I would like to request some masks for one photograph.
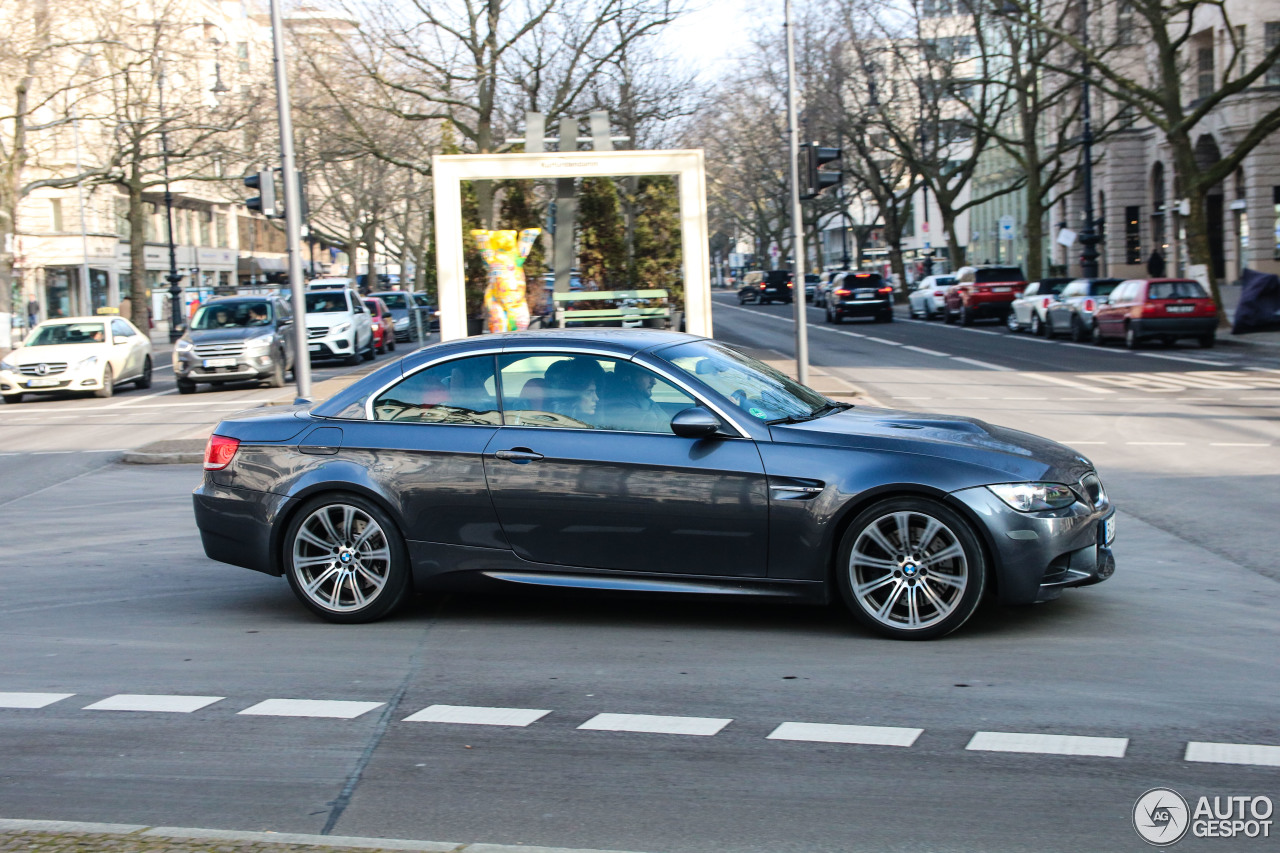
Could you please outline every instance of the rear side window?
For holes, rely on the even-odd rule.
[[[1087,286],[1087,282],[1075,282],[1062,291],[1062,296],[1065,298],[1081,295],[1085,293]]]
[[[882,277],[877,273],[854,273],[845,275],[842,284],[843,287],[854,288],[879,287],[882,281]]]
[[[502,416],[498,412],[494,356],[488,355],[448,361],[413,373],[377,396],[372,403],[373,420],[381,421],[410,422],[442,424],[500,425]]]
[[[791,278],[791,272],[783,270],[774,270],[766,273],[768,282],[773,285],[785,285]]]
[[[1207,298],[1207,294],[1203,288],[1196,280],[1182,280],[1180,281],[1154,282],[1149,285],[1148,299],[1168,299]]]
[[[974,282],[981,283],[1016,281],[1026,281],[1025,276],[1020,268],[1012,267],[996,267],[994,268],[985,268],[976,270],[974,274]]]
[[[1120,280],[1103,279],[1105,280],[1094,281],[1092,290],[1094,295],[1099,296],[1108,296],[1112,294],[1120,284]]]

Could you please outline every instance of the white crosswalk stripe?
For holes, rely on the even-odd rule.
[[[192,713],[222,700],[226,697],[205,696],[134,694],[119,694],[86,706],[84,710],[98,710],[143,712]]]
[[[973,751],[983,751],[1123,758],[1129,742],[1127,738],[1119,738],[1007,732],[977,732],[965,749]]]
[[[727,719],[672,716],[603,713],[597,715],[577,728],[585,730],[706,736],[712,736],[718,733],[733,720]]]
[[[857,725],[824,724],[795,722],[785,722],[778,726],[766,739],[780,740],[908,747],[912,746],[923,730],[918,728],[886,727]]]
[[[308,717],[346,719],[354,719],[385,704],[380,702],[369,702],[322,700],[268,699],[239,712],[242,715],[290,717]]]
[[[1280,767],[1280,746],[1264,745],[1203,742],[1189,742],[1184,755],[1184,761],[1195,762]]]
[[[405,718],[402,722],[431,722],[476,725],[522,727],[530,725],[550,713],[550,710],[446,705],[432,705]]]
[[[76,694],[54,693],[0,692],[0,708],[27,709],[38,709],[46,707],[54,703],[71,697]]]

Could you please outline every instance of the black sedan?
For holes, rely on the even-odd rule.
[[[365,622],[385,616],[414,592],[451,588],[562,587],[708,596],[737,595],[820,603],[840,595],[859,622],[891,638],[933,638],[962,626],[987,592],[1005,603],[1024,604],[1056,598],[1064,588],[1097,583],[1113,573],[1114,512],[1089,459],[1046,439],[970,419],[859,407],[831,400],[716,341],[666,331],[589,329],[488,335],[431,346],[376,371],[321,404],[245,413],[220,422],[209,442],[204,480],[193,496],[205,552],[214,559],[286,578],[304,605],[331,622]]]

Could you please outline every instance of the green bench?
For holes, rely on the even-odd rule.
[[[618,325],[625,327],[669,328],[672,316],[668,291],[664,289],[644,289],[640,290],[581,291],[553,294],[557,318],[561,327],[589,325],[593,326]]]

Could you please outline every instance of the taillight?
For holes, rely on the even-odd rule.
[[[892,293],[892,287],[886,286],[878,289],[878,292],[882,294],[887,294]]]
[[[851,295],[851,291],[846,289],[840,289],[836,291],[836,295],[841,296],[847,296]]]
[[[945,292],[941,290],[935,290],[933,293],[934,296],[944,296]]]
[[[1141,314],[1144,317],[1150,317],[1157,316],[1163,312],[1163,306],[1157,303],[1146,302],[1142,305]]]
[[[767,285],[765,283],[761,283],[760,285],[759,283],[759,290],[763,290],[767,289]]]
[[[238,439],[215,434],[210,436],[205,453],[203,466],[205,470],[212,471],[223,470],[229,465],[238,449],[240,443]]]
[[[1086,312],[1091,313],[1095,311],[1096,304],[1094,299],[1089,298],[1084,301],[1083,306],[1083,310]]]
[[[1045,297],[1042,301],[1042,309],[1047,309],[1051,302],[1051,297]]]

